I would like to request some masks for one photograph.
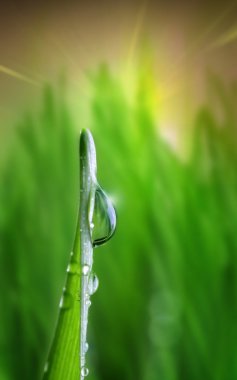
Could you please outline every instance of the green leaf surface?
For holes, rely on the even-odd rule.
[[[91,281],[97,281],[92,272],[93,258],[92,223],[95,206],[95,195],[98,190],[98,186],[96,178],[96,155],[94,143],[92,136],[89,131],[83,130],[80,137],[80,203],[78,219],[74,244],[67,270],[67,275],[66,282],[60,302],[60,311],[54,339],[52,345],[48,360],[45,366],[43,380],[72,380],[83,379],[88,373],[88,368],[86,367],[87,335],[87,330],[88,314],[90,303],[90,296],[93,292]],[[102,236],[98,241],[106,242],[106,237]],[[109,239],[111,236],[111,232],[109,232]]]

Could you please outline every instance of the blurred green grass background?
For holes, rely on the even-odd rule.
[[[91,76],[90,125],[97,148],[99,181],[114,201],[118,216],[117,233],[108,244],[95,250],[95,269],[100,281],[100,287],[93,300],[90,312],[88,356],[91,380],[237,380],[237,331],[236,327],[237,309],[236,295],[237,289],[237,177],[236,173],[237,153],[237,117],[236,112],[237,88],[234,84],[227,89],[216,76],[209,76],[207,86],[208,100],[193,116],[191,151],[188,158],[182,159],[161,136],[154,112],[152,93],[155,81],[145,68],[137,73],[133,98],[129,102],[119,79],[104,64]],[[8,142],[7,152],[1,160],[0,212],[0,290],[1,294],[0,353],[0,380],[36,380],[40,378],[54,330],[61,291],[64,283],[65,271],[74,237],[78,204],[78,131],[85,126],[79,114],[77,120],[72,117],[64,93],[64,88],[56,89],[46,86],[42,106],[38,114],[26,116],[14,130]]]

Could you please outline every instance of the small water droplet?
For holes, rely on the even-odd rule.
[[[86,300],[86,304],[88,308],[89,307],[91,306],[91,302],[88,298],[88,300]]]
[[[85,353],[88,351],[89,347],[88,343],[86,341],[84,348]]]
[[[92,222],[94,226],[93,230],[92,235],[93,246],[96,247],[107,242],[111,238],[115,231],[116,225],[116,213],[112,203],[109,198],[99,185],[97,185],[95,196],[95,201],[93,217],[93,222]]]
[[[67,268],[67,273],[76,274],[80,274],[80,267],[78,263],[74,262],[70,262]]]
[[[97,291],[99,284],[99,282],[98,278],[95,274],[91,274],[93,275],[90,275],[88,287],[89,294],[92,295]]]
[[[90,224],[90,228],[93,229],[94,227],[94,223],[91,222]]]
[[[84,377],[88,376],[89,372],[89,369],[86,367],[82,367],[81,371],[81,375]]]
[[[86,264],[82,266],[82,271],[83,275],[87,275],[89,273],[90,267]]]
[[[65,290],[64,291],[64,292],[60,300],[59,308],[60,307],[62,309],[66,310],[71,308],[73,304],[73,298],[71,294]]]

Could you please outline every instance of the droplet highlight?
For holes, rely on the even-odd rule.
[[[86,264],[82,266],[82,271],[83,275],[87,275],[89,273],[90,267]]]
[[[88,351],[89,347],[88,343],[86,341],[84,348],[85,353]]]

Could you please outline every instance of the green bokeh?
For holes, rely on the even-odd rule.
[[[188,160],[184,162],[161,137],[150,102],[150,83],[145,80],[143,71],[138,73],[136,90],[132,104],[128,101],[120,82],[104,65],[91,77],[92,93],[90,107],[91,127],[97,147],[99,181],[114,199],[118,216],[117,233],[108,244],[95,250],[95,269],[100,281],[99,290],[93,298],[90,312],[88,356],[91,380],[237,380],[237,331],[236,327],[237,299],[237,177],[236,173],[237,143],[236,86],[226,90],[217,78],[209,77],[207,86],[210,90],[210,100],[194,116],[192,152]],[[53,334],[61,291],[64,283],[65,270],[74,238],[78,200],[78,128],[84,128],[83,120],[71,120],[69,108],[64,98],[62,87],[58,92],[46,87],[41,113],[25,119],[15,130],[14,138],[10,140],[7,156],[1,166],[0,205],[0,269],[1,312],[0,335],[0,380],[39,380]],[[217,118],[212,104],[217,104],[223,116],[221,121]]]

